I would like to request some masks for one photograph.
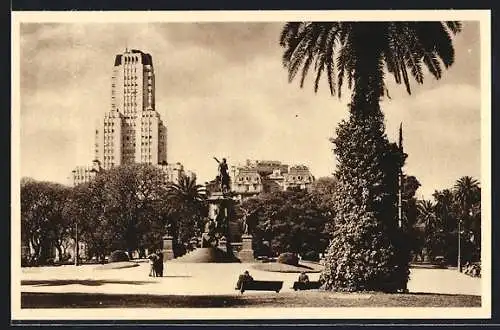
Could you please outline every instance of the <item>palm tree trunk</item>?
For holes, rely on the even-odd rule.
[[[350,112],[354,118],[365,119],[369,118],[373,115],[382,116],[380,108],[380,98],[383,92],[383,66],[381,60],[381,49],[379,45],[383,43],[382,34],[378,29],[381,25],[369,23],[359,23],[352,28],[358,30],[353,32],[353,48],[355,53],[351,55],[356,58],[354,73],[354,90],[352,96]],[[369,44],[366,40],[370,40]]]

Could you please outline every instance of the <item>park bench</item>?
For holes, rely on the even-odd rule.
[[[301,282],[296,281],[293,285],[293,288],[295,291],[300,290],[304,290],[319,289],[321,286],[321,282],[317,281]]]
[[[239,289],[242,294],[245,291],[274,291],[277,293],[281,290],[283,285],[283,281],[265,281],[254,280],[250,281],[244,281],[239,288],[235,288],[238,290]]]

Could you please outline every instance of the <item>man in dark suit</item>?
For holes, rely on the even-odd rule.
[[[248,282],[253,281],[253,277],[251,276],[247,270],[242,274],[240,275],[239,276],[235,289],[237,290],[241,289],[241,287],[244,282]]]
[[[159,277],[163,277],[164,264],[163,263],[163,254],[159,249],[156,254],[157,255],[156,266],[156,276]]]

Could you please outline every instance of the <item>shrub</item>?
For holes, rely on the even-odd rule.
[[[297,266],[299,261],[297,255],[293,253],[286,252],[279,255],[277,261],[278,263],[282,263],[284,264]]]
[[[408,280],[410,255],[408,240],[402,230],[398,227],[397,210],[398,170],[404,162],[405,157],[395,145],[389,143],[384,133],[383,116],[379,109],[366,118],[351,114],[351,120],[342,122],[337,130],[337,137],[333,140],[338,161],[336,176],[338,178],[337,191],[333,199],[334,208],[336,212],[333,220],[334,224],[330,243],[325,256],[325,267],[320,277],[325,284],[325,289],[339,291],[375,291],[392,292],[405,289]],[[367,109],[357,109],[362,111]]]
[[[304,254],[303,258],[304,260],[315,261],[319,261],[319,253],[316,251],[308,251],[308,252]]]
[[[118,262],[129,261],[129,258],[126,252],[121,250],[114,250],[110,255],[109,259],[108,259],[110,263],[114,262]]]

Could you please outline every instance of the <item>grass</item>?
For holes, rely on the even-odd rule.
[[[303,271],[310,273],[316,273],[320,272],[323,268],[321,265],[313,263],[302,263],[297,266],[289,265],[281,263],[273,262],[268,263],[260,263],[252,265],[252,268],[257,270],[274,272],[287,273],[299,273]]]
[[[434,294],[419,293],[409,294],[387,294],[377,293],[360,295],[355,293],[351,294],[340,294],[331,292],[315,291],[301,291],[295,292],[229,295],[192,296],[182,295],[107,294],[71,293],[35,293],[21,292],[21,308],[155,308],[185,308],[189,307],[202,308],[233,307],[360,307],[481,307],[481,296]]]

